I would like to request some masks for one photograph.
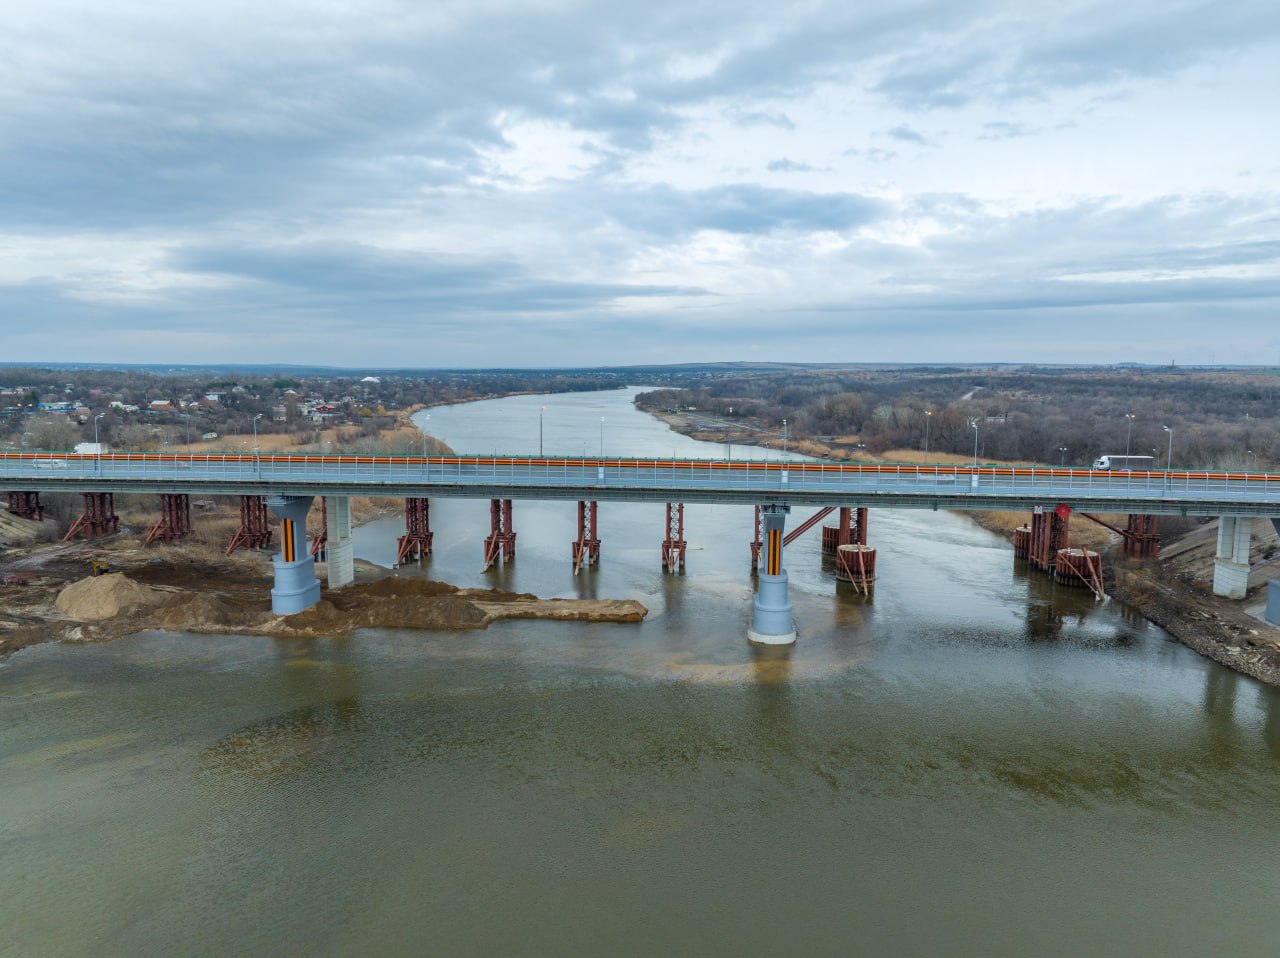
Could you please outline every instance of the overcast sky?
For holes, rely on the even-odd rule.
[[[725,360],[1280,363],[1280,6],[1261,2],[713,2],[240,2],[29,1],[0,3],[0,361],[247,362],[382,366],[581,365]]]

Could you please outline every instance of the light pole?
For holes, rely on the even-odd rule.
[[[101,412],[94,417],[94,438],[95,452],[97,459],[97,470],[100,474],[101,468],[101,447],[99,441],[99,430],[98,423],[106,414]]]
[[[1257,455],[1251,450],[1246,450],[1247,456],[1252,456],[1254,461],[1255,469],[1257,466]],[[1246,459],[1246,466],[1248,462]]]
[[[539,456],[543,457],[543,417],[546,407],[541,405],[539,408]]]
[[[602,416],[600,420],[600,459],[604,458],[603,434],[605,419],[606,418]]]
[[[1167,432],[1169,436],[1168,443],[1168,448],[1166,468],[1167,473],[1171,468],[1172,447],[1173,437],[1173,429],[1167,426],[1162,426],[1163,430]]]
[[[933,413],[930,409],[925,412],[926,418],[926,427],[924,448],[925,460],[927,463],[929,452],[929,441],[931,417]]]
[[[1060,466],[1065,466],[1065,454],[1068,450],[1067,447],[1058,447],[1058,451],[1060,452]]]
[[[426,459],[428,455],[428,440],[429,436],[425,427],[423,430],[423,458]],[[429,424],[431,418],[429,413],[425,415],[425,422]]]
[[[256,462],[258,470],[260,471],[260,449],[258,444],[257,425],[258,420],[261,419],[263,414],[260,413],[254,416],[253,423],[254,449]]]
[[[184,418],[186,427],[186,452],[190,452],[190,413],[184,414]]]
[[[784,442],[783,451],[785,456],[787,452],[788,436],[788,422],[785,417],[782,421],[784,429],[784,435],[783,433]]]
[[[1125,417],[1127,421],[1126,444],[1126,457],[1128,457],[1130,453],[1131,443],[1131,432],[1133,420],[1136,418],[1133,414],[1126,414]]]
[[[970,420],[970,425],[974,431],[974,452],[973,465],[975,469],[978,463],[979,429],[978,420],[975,418]]]

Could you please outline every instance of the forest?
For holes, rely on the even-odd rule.
[[[1170,459],[1174,468],[1269,469],[1280,460],[1280,369],[1212,369],[1168,367],[1018,367],[795,368],[744,372],[689,372],[677,386],[641,394],[636,403],[649,409],[695,409],[705,415],[766,430],[779,431],[785,418],[791,438],[855,440],[876,454],[889,450],[925,450],[971,455],[976,441],[980,461],[1025,461],[1086,466],[1103,454],[1151,455],[1161,467]]]

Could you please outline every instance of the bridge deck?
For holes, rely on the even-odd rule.
[[[152,453],[85,455],[54,453],[0,453],[0,486],[31,492],[93,491],[253,495],[354,495],[400,497],[454,497],[753,503],[784,501],[797,504],[854,505],[957,509],[1023,509],[1037,504],[1062,502],[1092,511],[1200,515],[1280,515],[1280,474],[1190,471],[1116,472],[1060,468],[859,464],[829,462],[630,459],[488,456],[389,456],[219,455]]]

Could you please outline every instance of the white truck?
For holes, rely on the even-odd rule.
[[[95,455],[102,454],[106,452],[105,444],[99,443],[81,442],[75,444],[74,453],[82,455]]]
[[[1096,470],[1123,471],[1152,471],[1155,467],[1154,458],[1150,456],[1105,455],[1094,461],[1092,468]]]

